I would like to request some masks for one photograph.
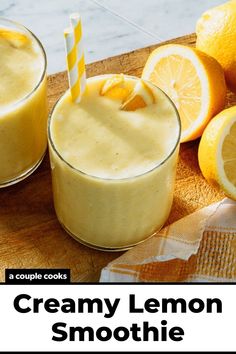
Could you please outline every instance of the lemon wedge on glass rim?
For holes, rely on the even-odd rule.
[[[223,111],[214,118],[211,121],[204,132],[200,142],[198,155],[200,168],[204,176],[208,182],[222,189],[228,197],[236,200],[236,106],[235,106]]]
[[[125,78],[123,74],[117,74],[111,76],[105,80],[100,90],[100,95],[115,100],[119,100],[123,101],[129,94],[129,91],[125,83]]]
[[[155,103],[155,98],[153,93],[151,89],[148,85],[149,84],[145,82],[141,79],[139,80],[138,80],[132,92],[127,97],[123,103],[120,109],[126,111],[134,111],[138,109],[147,107],[147,106]]]
[[[115,100],[121,101],[120,110],[125,111],[134,111],[148,106],[155,103],[155,98],[151,88],[150,88],[148,83],[141,79],[137,79],[137,82],[132,89],[129,88],[125,80],[125,76],[122,74],[116,74],[118,75],[113,75],[106,80],[104,82],[100,90],[100,95]]]
[[[24,33],[6,29],[4,28],[0,28],[0,38],[2,38],[9,42],[10,45],[16,48],[19,48],[29,43],[29,39]]]

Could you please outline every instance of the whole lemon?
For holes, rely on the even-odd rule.
[[[196,47],[202,51],[215,58],[222,66],[224,70],[227,84],[232,91],[236,92],[236,0],[232,0],[205,12],[198,21],[196,26],[197,40]]]

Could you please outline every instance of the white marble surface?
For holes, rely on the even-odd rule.
[[[224,0],[104,0],[0,0],[0,16],[8,18],[20,22],[33,31],[39,38],[42,42],[46,50],[48,58],[48,72],[53,73],[59,71],[65,70],[65,59],[64,48],[63,29],[68,26],[68,15],[72,12],[80,12],[83,20],[84,38],[86,50],[86,62],[92,62],[110,56],[118,54],[149,45],[163,40],[193,32],[195,28],[196,21],[203,11],[213,6],[220,4]],[[109,11],[103,7],[109,8]],[[145,32],[141,31],[142,28]]]

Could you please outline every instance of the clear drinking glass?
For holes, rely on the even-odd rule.
[[[15,102],[4,107],[0,105],[0,188],[8,186],[18,182],[30,175],[38,166],[44,157],[47,145],[47,114],[48,116],[46,85],[47,87],[46,68],[47,64],[45,52],[42,45],[35,35],[22,25],[6,19],[0,18],[0,29],[9,30],[21,33],[27,36],[34,45],[39,55],[39,60],[42,61],[42,72],[39,79],[34,88],[27,93],[24,97]],[[14,84],[19,85],[19,91],[20,86],[17,82]]]
[[[64,229],[75,239],[88,246],[102,250],[116,251],[125,250],[143,241],[152,235],[163,226],[169,215],[172,204],[177,161],[179,150],[181,127],[179,115],[175,107],[177,135],[176,141],[173,141],[173,147],[169,155],[164,157],[163,161],[150,170],[138,176],[120,179],[109,179],[91,176],[75,168],[61,156],[54,143],[52,136],[52,121],[56,117],[55,108],[63,103],[65,95],[57,102],[49,119],[48,130],[49,149],[52,174],[53,189],[55,210],[59,221]],[[171,100],[165,95],[168,102],[174,106]],[[103,80],[108,75],[100,75]],[[133,76],[132,80],[139,80]]]

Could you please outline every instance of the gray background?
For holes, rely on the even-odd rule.
[[[69,21],[68,15],[72,12],[80,12],[82,16],[86,59],[87,63],[125,52],[159,42],[163,40],[194,32],[196,21],[205,10],[216,5],[221,4],[224,0],[94,0],[0,0],[0,16],[8,18],[20,22],[33,31],[39,38],[42,42],[46,50],[48,58],[48,72],[53,73],[59,71],[65,70],[66,66],[65,61],[63,32],[64,28],[68,27]]]

